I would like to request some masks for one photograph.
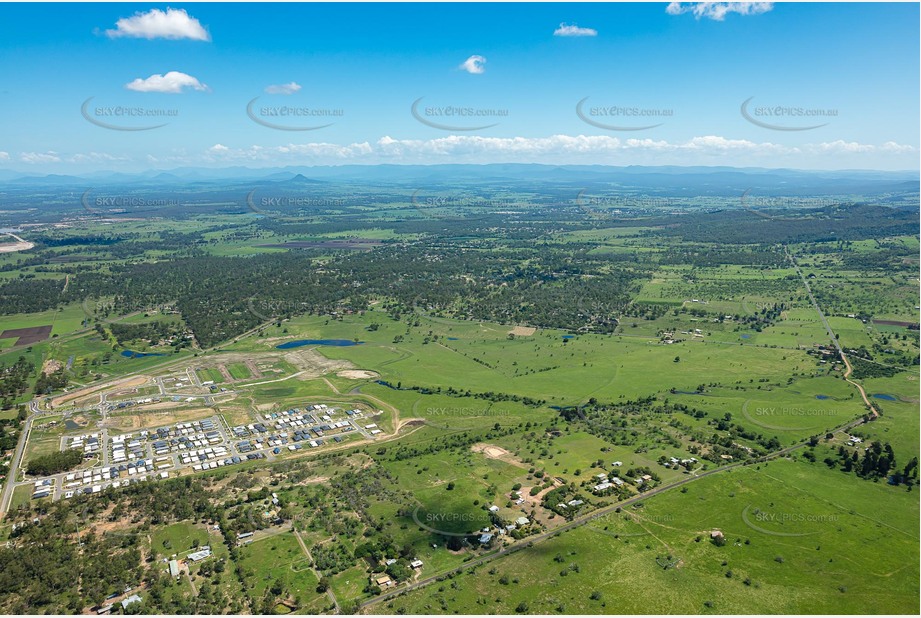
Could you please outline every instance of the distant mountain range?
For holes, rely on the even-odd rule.
[[[917,171],[838,170],[820,171],[785,169],[716,167],[567,165],[561,166],[537,164],[447,164],[443,165],[388,165],[298,166],[264,168],[232,167],[219,168],[189,167],[133,173],[102,171],[78,175],[32,175],[0,169],[0,184],[10,188],[51,187],[76,189],[102,186],[173,187],[196,185],[250,183],[281,186],[328,184],[373,184],[383,186],[424,186],[477,183],[494,187],[505,186],[511,189],[579,186],[588,190],[625,190],[676,196],[712,195],[735,195],[746,189],[778,195],[869,194],[918,192],[921,179]]]

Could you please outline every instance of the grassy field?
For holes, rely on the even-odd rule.
[[[687,493],[673,492],[645,500],[642,507],[628,509],[476,569],[387,603],[374,606],[373,611],[420,613],[515,613],[525,603],[530,613],[837,613],[918,613],[917,525],[918,503],[914,495],[884,485],[856,481],[816,464],[780,461],[766,465],[740,469],[692,484]],[[720,548],[709,541],[713,529],[722,532],[727,543]]]
[[[260,540],[247,545],[240,550],[241,557],[240,564],[244,570],[248,594],[257,601],[263,598],[276,581],[280,581],[284,591],[280,597],[288,596],[293,599],[299,613],[318,613],[327,607],[329,600],[325,594],[316,592],[318,581],[310,567],[310,563],[292,532],[284,532]]]

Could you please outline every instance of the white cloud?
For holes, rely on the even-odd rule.
[[[472,55],[460,65],[459,68],[473,74],[481,74],[485,72],[485,63],[487,62],[486,58],[480,55]]]
[[[2,151],[0,151],[0,160],[2,160],[6,161],[10,160],[10,156],[8,152]]]
[[[116,29],[106,31],[107,36],[114,38],[126,37],[152,39],[160,38],[169,39],[188,39],[204,41],[211,41],[209,33],[203,28],[198,19],[192,17],[183,9],[177,9],[167,8],[166,12],[155,8],[145,13],[139,12],[132,17],[119,19],[116,23]]]
[[[265,92],[269,94],[274,94],[289,95],[297,92],[301,90],[302,86],[293,81],[287,84],[271,85],[265,88]]]
[[[115,156],[107,153],[93,152],[87,153],[79,153],[69,157],[66,160],[71,163],[81,164],[107,162],[127,161],[130,158]]]
[[[25,163],[31,164],[52,163],[57,163],[61,161],[61,159],[58,154],[52,151],[45,152],[47,153],[26,152],[20,153],[20,160]]]
[[[192,88],[199,91],[205,91],[209,88],[194,77],[184,73],[175,71],[170,71],[164,75],[156,74],[152,75],[146,79],[137,78],[131,82],[125,85],[127,89],[140,92],[179,93],[183,92],[183,88]]]
[[[754,15],[766,13],[773,9],[774,2],[693,2],[689,3],[675,2],[670,2],[665,11],[671,15],[679,15],[692,12],[697,19],[704,17],[718,21],[723,21],[728,13],[737,13],[741,15]]]
[[[579,27],[575,24],[567,24],[564,22],[553,32],[554,36],[576,37],[591,36],[589,37],[597,36],[597,30],[590,28]]]
[[[364,142],[341,144],[322,142],[238,148],[217,144],[205,151],[204,158],[210,162],[290,163],[311,164],[363,163],[367,164],[386,163],[402,164],[536,162],[565,164],[591,162],[613,165],[643,164],[648,165],[677,165],[724,164],[729,159],[736,165],[818,165],[826,168],[830,157],[873,156],[902,156],[917,152],[917,148],[890,142],[880,146],[843,141],[795,146],[714,136],[700,136],[678,142],[636,138],[626,139],[605,135],[558,135],[543,137],[497,137],[454,135],[424,140],[402,139],[385,136],[372,143]]]

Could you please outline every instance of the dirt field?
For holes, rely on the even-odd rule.
[[[472,445],[471,450],[477,453],[481,453],[490,458],[497,459],[502,459],[506,457],[510,457],[512,455],[506,450],[498,446],[482,443]]]
[[[336,375],[343,378],[359,380],[368,379],[374,379],[380,376],[378,373],[372,371],[362,370],[344,370],[338,372]]]
[[[250,371],[253,378],[262,378],[263,374],[254,361],[250,359],[245,362],[247,367]]]
[[[149,377],[145,376],[136,376],[81,389],[72,392],[52,399],[52,406],[56,407],[68,402],[78,399],[85,398],[104,390],[115,388],[129,388],[142,386],[148,382]]]
[[[50,336],[52,329],[52,325],[45,325],[43,326],[22,328],[16,329],[8,329],[0,333],[0,339],[17,338],[15,346],[32,344],[46,340]]]
[[[532,327],[516,326],[508,333],[517,336],[530,336],[534,335],[537,331],[537,329]]]
[[[108,427],[121,430],[133,430],[157,427],[206,418],[214,415],[216,410],[209,408],[151,410],[149,407],[143,411],[135,410],[131,412],[117,415],[110,415],[105,424]],[[167,403],[165,407],[175,406]]]
[[[285,353],[283,357],[285,361],[295,367],[298,371],[303,372],[300,379],[310,379],[320,377],[326,374],[342,370],[353,369],[354,367],[351,362],[344,360],[333,360],[326,357],[314,349],[305,348]]]
[[[17,242],[4,242],[0,243],[0,253],[5,253],[28,250],[34,247],[34,243],[25,240],[14,234],[8,233],[4,235],[10,237]]]

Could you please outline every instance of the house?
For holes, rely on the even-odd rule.
[[[497,512],[499,511],[499,507],[495,505],[491,505],[488,510],[493,513]]]
[[[384,574],[373,579],[374,584],[381,588],[392,587],[394,584],[393,580],[391,579],[389,575]]]
[[[714,540],[718,539],[722,540],[724,536],[722,532],[718,530],[712,530],[710,534],[710,538]]]
[[[525,526],[529,524],[529,521],[527,517],[522,516],[517,519],[515,523],[519,526]]]
[[[479,543],[483,544],[487,544],[488,543],[492,540],[493,536],[491,533],[483,533],[479,538]]]
[[[134,603],[142,602],[142,598],[136,594],[135,594],[121,601],[121,604],[124,610],[129,606]]]
[[[414,559],[414,560],[410,562],[410,567],[413,568],[421,568],[423,565],[423,561],[422,561],[418,559]]]
[[[177,560],[170,560],[168,564],[170,576],[176,579],[178,579],[180,575],[179,565]]]
[[[397,559],[387,559],[385,562],[385,566],[389,566],[397,562]]]
[[[617,467],[619,467],[623,465],[621,461],[616,461],[612,463],[612,466]]]
[[[209,546],[203,546],[200,550],[189,554],[187,559],[193,562],[198,562],[205,559],[209,558],[211,555],[211,550]]]

